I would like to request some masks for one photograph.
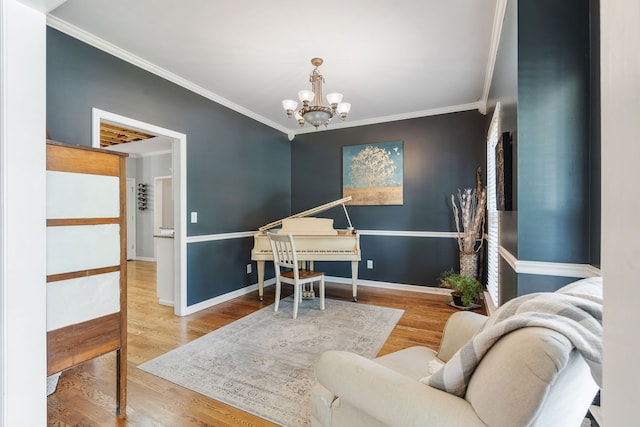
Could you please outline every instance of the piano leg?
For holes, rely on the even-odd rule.
[[[258,282],[259,292],[259,297],[260,301],[263,301],[264,283],[264,273],[265,261],[257,261]]]
[[[357,261],[352,261],[352,284],[353,302],[357,302],[357,284],[358,268],[359,262]]]

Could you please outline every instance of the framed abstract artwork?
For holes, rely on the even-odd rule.
[[[503,132],[495,148],[496,185],[496,210],[504,211],[508,211],[512,210],[512,145],[511,134],[508,132]]]
[[[394,141],[379,143],[349,146],[343,146],[343,197],[351,196],[350,205],[403,205],[403,141]]]

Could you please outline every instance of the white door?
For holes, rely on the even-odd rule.
[[[137,207],[136,198],[136,184],[134,178],[126,178],[126,190],[127,194],[126,199],[127,221],[127,260],[131,260],[136,258],[136,205]]]

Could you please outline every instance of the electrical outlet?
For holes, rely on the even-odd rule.
[[[371,269],[375,268],[373,266],[373,260],[367,260],[367,269]]]
[[[198,213],[196,212],[191,212],[191,223],[197,223],[198,221]]]
[[[251,274],[252,270],[252,266],[251,264],[247,264],[246,268],[246,272],[247,274]]]

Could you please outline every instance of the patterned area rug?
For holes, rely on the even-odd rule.
[[[140,369],[283,426],[293,427],[310,425],[309,400],[311,389],[315,383],[314,365],[318,357],[326,350],[347,350],[369,358],[375,357],[402,315],[401,310],[327,299],[325,311],[320,311],[318,299],[304,300],[300,305],[297,319],[292,319],[292,296],[282,300],[278,312],[274,313],[273,306],[266,307],[157,358],[139,365]]]

